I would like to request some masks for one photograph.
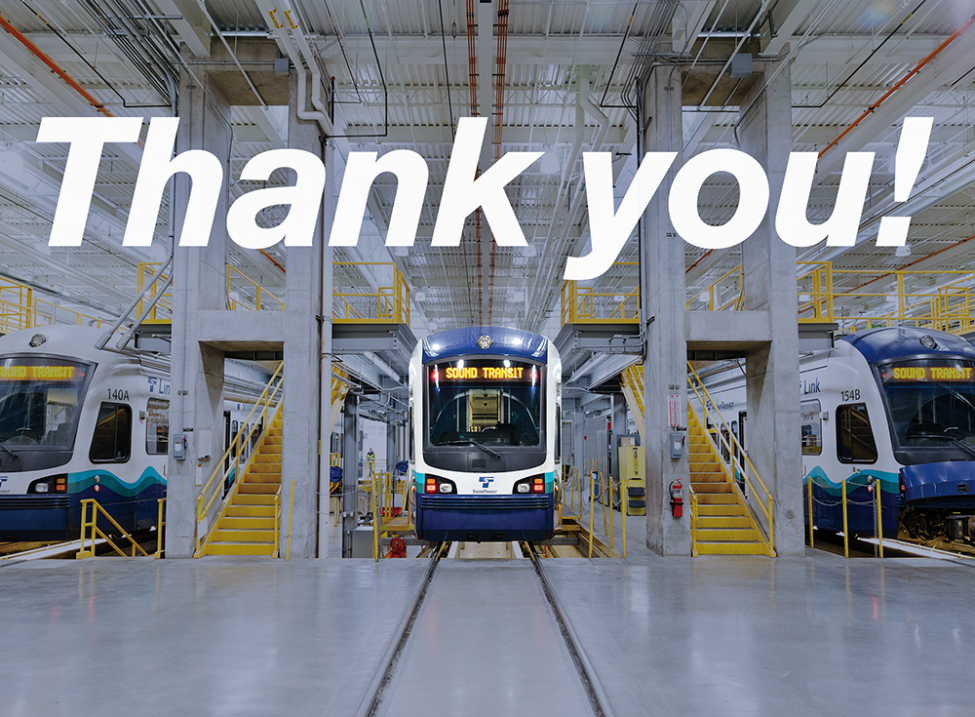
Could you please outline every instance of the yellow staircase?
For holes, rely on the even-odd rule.
[[[644,390],[643,363],[637,363],[624,370],[620,375],[620,385],[626,401],[634,417],[642,442],[645,446],[645,437],[643,394]]]
[[[268,429],[264,433],[235,490],[223,508],[209,537],[200,550],[200,555],[225,555],[276,556],[278,551],[275,526],[279,509],[283,434],[282,421],[283,412],[278,410]]]
[[[768,550],[763,536],[756,525],[741,497],[718,458],[717,453],[693,411],[689,409],[689,452],[691,488],[695,494],[697,506],[697,515],[693,516],[696,552],[701,554],[775,555]]]

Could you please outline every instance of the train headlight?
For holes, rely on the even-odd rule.
[[[453,490],[453,486],[448,483],[441,483],[439,486],[440,493],[451,493]]]
[[[928,335],[923,335],[919,340],[922,345],[926,348],[930,350],[936,349],[938,345],[936,341],[932,336]]]
[[[34,486],[35,492],[40,493],[47,493],[49,490],[49,483],[39,483]]]
[[[38,333],[38,334],[33,335],[29,341],[29,345],[32,347],[37,347],[42,345],[47,341],[47,337],[43,334]]]
[[[516,488],[518,493],[526,493],[530,492],[530,487],[528,483],[519,483]]]

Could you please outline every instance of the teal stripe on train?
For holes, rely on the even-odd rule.
[[[103,469],[98,469],[68,474],[68,493],[80,493],[96,484],[95,477],[99,478],[97,483],[124,497],[133,497],[156,485],[166,486],[166,479],[152,466],[146,468],[135,483],[127,483],[111,472]]]
[[[882,490],[886,492],[899,492],[899,474],[867,468],[858,473],[853,473],[846,477],[848,493],[854,489],[867,486],[870,478],[880,482]],[[842,492],[841,484],[843,480],[834,481],[828,477],[820,466],[816,466],[803,478],[803,485],[807,486],[811,479],[814,486],[823,490],[833,496],[840,497]]]

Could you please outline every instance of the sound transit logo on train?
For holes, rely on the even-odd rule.
[[[589,255],[567,258],[564,280],[587,280],[601,275],[612,265],[666,176],[675,168],[667,203],[670,219],[676,233],[688,243],[710,250],[737,246],[756,231],[768,212],[770,189],[766,170],[750,155],[734,149],[713,149],[694,156],[676,169],[677,152],[648,152],[616,208],[611,152],[583,152],[583,166],[591,234]],[[313,153],[296,149],[273,149],[251,157],[235,181],[265,183],[276,170],[293,170],[295,185],[256,188],[235,199],[224,219],[230,239],[244,248],[264,249],[283,241],[286,246],[311,247],[324,192],[326,173],[322,160]],[[193,148],[173,156],[179,118],[151,118],[123,241],[125,247],[151,245],[165,186],[175,173],[186,173],[193,179],[179,238],[180,247],[200,247],[208,245],[220,194],[225,186],[224,161],[207,151]],[[478,175],[478,163],[488,119],[477,117],[459,119],[432,239],[432,246],[459,246],[467,216],[481,209],[499,246],[524,247],[527,241],[504,189],[545,152],[509,152]],[[854,246],[874,162],[874,152],[849,152],[846,156],[832,213],[823,223],[809,222],[807,212],[818,156],[816,152],[790,152],[773,223],[781,240],[795,247],[808,247],[825,240],[828,246]],[[430,173],[425,159],[414,151],[402,149],[379,155],[375,152],[349,152],[332,224],[329,246],[356,246],[372,184],[381,173],[394,173],[398,183],[386,239],[387,247],[413,246]],[[104,144],[138,143],[143,118],[43,118],[36,141],[69,143],[69,150],[49,246],[80,246]],[[894,202],[907,202],[923,161],[934,119],[910,116],[904,120],[894,164]],[[732,218],[720,225],[711,225],[700,216],[697,199],[704,182],[719,172],[733,175],[739,187],[739,203]],[[905,244],[911,216],[884,216],[880,222],[876,245],[889,248]],[[274,227],[262,226],[256,219],[266,208],[281,205],[290,207],[284,219]]]

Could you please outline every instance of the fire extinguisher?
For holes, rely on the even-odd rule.
[[[670,491],[672,512],[672,516],[676,518],[682,517],[683,513],[683,495],[682,497],[683,487],[681,482],[678,478],[670,484]]]

